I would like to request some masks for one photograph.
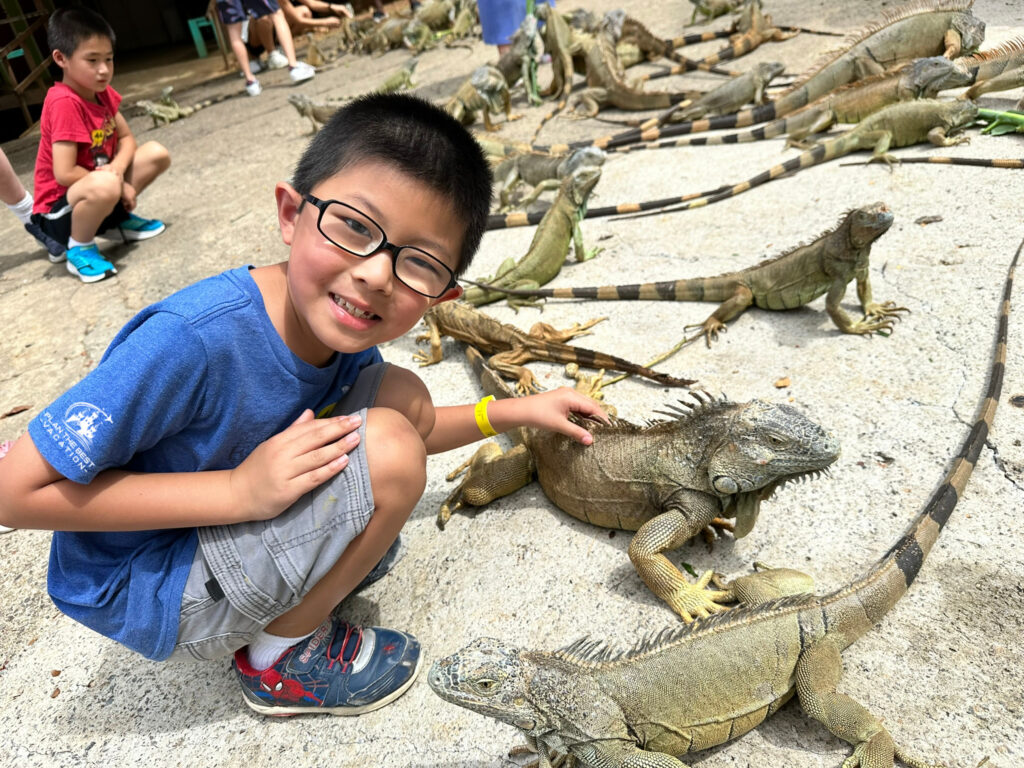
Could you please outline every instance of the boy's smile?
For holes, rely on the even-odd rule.
[[[58,51],[53,52],[54,60],[63,71],[63,82],[70,87],[83,98],[89,101],[96,101],[96,94],[104,90],[110,83],[114,70],[112,45],[110,39],[104,36],[96,35],[82,41],[69,57]]]
[[[365,258],[351,254],[326,239],[318,228],[319,208],[304,201],[290,185],[279,184],[276,191],[283,239],[292,247],[289,262],[266,269],[278,271],[277,279],[259,269],[253,275],[262,290],[270,317],[289,348],[303,360],[318,366],[327,364],[334,352],[353,353],[399,337],[413,327],[431,305],[460,296],[461,288],[453,287],[437,298],[430,298],[414,291],[395,277],[393,253],[381,248]],[[311,192],[318,199],[340,201],[366,214],[385,231],[390,242],[423,250],[453,270],[457,267],[465,226],[444,196],[385,161],[368,160],[349,167],[317,185]]]

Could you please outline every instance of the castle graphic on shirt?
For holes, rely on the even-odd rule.
[[[90,448],[98,430],[104,423],[113,423],[112,416],[90,403],[80,402],[72,405],[65,412],[63,423],[67,430],[79,440],[86,448]]]

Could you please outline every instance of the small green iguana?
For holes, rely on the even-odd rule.
[[[731,113],[749,103],[762,104],[766,101],[766,90],[769,83],[784,71],[784,65],[779,62],[761,62],[743,74],[724,83],[696,99],[691,104],[668,110],[662,119],[667,122],[676,122],[695,119],[710,115],[719,115]]]
[[[524,651],[484,637],[433,664],[427,683],[444,700],[520,728],[542,765],[550,767],[552,754],[564,768],[686,768],[676,756],[705,749],[739,738],[778,710],[795,694],[804,711],[854,748],[843,764],[846,768],[893,768],[896,758],[912,768],[936,768],[898,746],[881,720],[839,688],[843,670],[841,652],[881,621],[910,588],[962,495],[991,431],[1002,387],[1013,276],[1024,242],[1011,263],[1003,295],[988,384],[970,432],[938,487],[893,547],[864,574],[826,596],[810,593],[810,578],[791,571],[759,573],[734,582],[730,593],[741,605],[725,613],[645,637],[629,650],[617,653],[599,641],[583,638],[555,652]]]
[[[419,60],[419,55],[413,55],[401,67],[386,78],[377,89],[378,92],[385,93],[391,93],[411,88],[415,86],[412,79]]]
[[[418,54],[436,47],[439,39],[432,28],[418,18],[414,18],[408,21],[403,29],[402,38],[404,47]]]
[[[428,26],[431,30],[438,31],[444,30],[450,27],[456,13],[455,4],[450,0],[429,0],[420,5],[414,12],[414,18]]]
[[[679,205],[630,215],[634,217],[681,211],[704,206],[730,198],[788,173],[805,169],[859,150],[872,150],[872,159],[883,161],[891,165],[899,160],[887,151],[893,147],[903,147],[927,141],[937,146],[950,146],[970,141],[966,135],[952,138],[948,135],[974,124],[978,110],[974,102],[923,99],[891,105],[867,117],[848,132],[838,137],[822,141],[800,155],[730,187],[724,191],[690,200]]]
[[[476,68],[471,75],[442,107],[464,125],[470,125],[476,121],[478,115],[482,116],[486,131],[497,131],[499,127],[493,124],[491,116],[504,112],[507,122],[519,119],[521,115],[512,115],[510,96],[507,83],[501,71],[491,64]]]
[[[423,366],[435,364],[443,359],[441,337],[448,336],[468,344],[490,356],[486,363],[502,376],[516,381],[516,392],[526,394],[542,389],[531,371],[521,365],[532,360],[562,363],[574,363],[578,366],[619,371],[647,378],[663,386],[688,387],[697,381],[669,376],[616,356],[570,345],[566,342],[578,336],[590,334],[589,328],[606,318],[597,318],[561,331],[546,323],[535,323],[528,333],[512,325],[506,324],[462,301],[453,301],[434,305],[423,315],[428,332],[417,337],[417,341],[429,340],[430,352],[417,352],[413,357]]]
[[[589,447],[547,430],[519,428],[507,433],[516,446],[504,454],[496,442],[485,443],[468,461],[449,475],[450,480],[461,474],[463,479],[442,505],[438,520],[441,525],[463,505],[481,506],[527,485],[535,474],[546,496],[560,509],[583,521],[606,528],[636,531],[629,547],[629,558],[648,587],[686,621],[723,610],[719,602],[728,597],[723,591],[705,589],[714,574],[710,570],[692,585],[665,556],[713,524],[732,529],[737,539],[748,534],[756,523],[761,503],[787,482],[826,471],[840,453],[837,439],[791,406],[756,400],[738,404],[696,390],[687,399],[656,412],[668,418],[636,425],[615,417],[609,425],[587,422],[594,439]],[[466,350],[487,394],[505,398],[512,394],[472,347]],[[734,526],[721,518],[736,518]]]
[[[561,153],[580,146],[592,145],[607,149],[643,141],[650,141],[712,130],[740,128],[778,119],[831,91],[856,79],[875,74],[917,58],[940,55],[950,58],[966,54],[980,46],[984,38],[984,23],[974,17],[970,9],[975,0],[923,0],[909,4],[885,14],[882,20],[849,37],[842,48],[825,56],[817,65],[803,75],[788,89],[767,104],[733,114],[696,120],[661,128],[636,129],[566,145],[534,146],[534,150]]]
[[[555,156],[544,153],[523,152],[509,155],[494,168],[493,177],[500,185],[499,200],[503,210],[508,210],[511,206],[511,196],[518,184],[525,183],[531,187],[530,193],[518,203],[518,207],[525,207],[538,198],[544,191],[559,188],[563,180],[578,168],[586,165],[598,167],[604,164],[605,152],[594,147],[586,147],[563,156]]]
[[[695,23],[699,13],[703,18],[703,22],[707,22],[719,17],[733,12],[742,4],[743,0],[689,0],[694,6],[690,21],[691,25]]]
[[[546,284],[560,271],[572,246],[577,261],[584,261],[597,255],[598,249],[585,251],[579,222],[585,214],[588,200],[601,175],[601,167],[584,164],[564,179],[551,206],[544,214],[526,254],[517,262],[510,258],[501,265],[493,278],[480,281],[507,288],[530,288]],[[472,287],[465,291],[464,300],[475,307],[507,298],[504,293]],[[509,306],[533,303],[528,300],[509,300]]]
[[[826,311],[840,331],[849,334],[866,335],[891,332],[894,319],[907,310],[889,301],[878,303],[873,298],[869,272],[870,249],[873,243],[891,227],[894,217],[885,204],[880,202],[848,211],[836,226],[809,242],[742,270],[711,277],[637,284],[594,287],[549,288],[503,291],[515,296],[604,300],[713,301],[722,303],[703,323],[684,329],[699,328],[700,332],[685,342],[704,336],[708,346],[726,329],[727,323],[752,306],[770,310],[796,309],[826,294]],[[857,283],[857,294],[864,316],[860,321],[852,318],[840,307],[848,285],[855,278]],[[495,290],[491,285],[480,285],[487,290]]]
[[[151,117],[155,128],[186,117],[201,109],[220,103],[236,96],[234,92],[218,95],[188,106],[182,107],[171,97],[173,86],[167,86],[162,89],[160,99],[156,102],[149,100],[139,100],[135,102],[134,106],[140,109],[147,115]]]
[[[501,55],[494,66],[502,73],[509,88],[513,87],[517,82],[522,81],[530,105],[541,105],[536,75],[537,64],[541,56],[541,40],[536,16],[527,13],[511,40],[509,49]]]
[[[309,118],[315,134],[343,104],[337,102],[325,102],[315,101],[300,92],[288,95],[288,101],[297,111],[301,117]]]

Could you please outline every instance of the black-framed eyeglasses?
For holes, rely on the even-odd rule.
[[[438,298],[456,284],[454,273],[445,263],[424,250],[410,246],[399,246],[389,242],[382,228],[368,215],[349,205],[336,200],[322,200],[309,193],[302,195],[303,200],[310,203],[319,209],[317,229],[330,242],[347,253],[360,257],[368,257],[383,249],[391,253],[393,273],[396,279],[415,292],[430,298]]]

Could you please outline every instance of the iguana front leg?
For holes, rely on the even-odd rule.
[[[600,740],[574,745],[569,749],[587,766],[600,766],[610,768],[687,768],[687,766],[675,757],[665,753],[644,750],[634,744],[621,741]]]
[[[469,460],[451,472],[446,479],[452,481],[461,474],[465,474],[457,488],[446,499],[438,513],[437,524],[442,530],[453,513],[465,505],[482,506],[495,499],[509,494],[531,482],[534,471],[534,460],[526,445],[518,444],[506,453],[498,444],[492,441],[481,446]]]
[[[889,321],[889,331],[892,327],[890,319],[901,320],[900,312],[910,313],[908,308],[897,306],[892,301],[880,302],[873,301],[871,285],[867,268],[857,270],[857,293],[864,315],[864,320]]]
[[[727,331],[726,323],[739,315],[753,303],[753,292],[746,286],[738,283],[732,296],[721,304],[703,323],[684,326],[684,334],[692,329],[701,329],[700,333],[687,340],[691,341],[704,336],[706,345],[709,349],[712,343],[718,339],[718,333]]]
[[[860,335],[870,335],[877,332],[888,333],[892,331],[894,318],[899,317],[894,314],[890,316],[883,314],[879,316],[866,315],[864,319],[859,321],[854,320],[841,308],[840,304],[846,292],[846,283],[840,278],[834,282],[826,297],[826,310],[836,326],[844,333]],[[858,281],[858,293],[862,289]],[[893,313],[897,310],[903,308],[893,308]],[[876,308],[881,306],[872,304]]]
[[[588,250],[584,247],[580,220],[583,216],[578,216],[573,223],[572,237],[573,243],[575,260],[579,263],[592,259],[605,249],[600,246],[596,246]]]
[[[590,328],[609,318],[605,316],[592,319],[581,324],[576,322],[569,328],[562,330],[556,329],[548,323],[540,322],[535,323],[531,328],[528,335],[541,341],[556,343],[565,343],[577,337],[591,334]]]
[[[525,209],[529,205],[535,201],[543,192],[554,189],[558,189],[561,185],[561,181],[557,179],[545,179],[534,186],[532,190],[516,207]]]
[[[413,354],[413,359],[419,362],[421,367],[438,363],[443,359],[441,337],[442,335],[438,323],[429,314],[423,319],[427,326],[427,332],[416,336],[415,341],[418,343],[424,341],[429,340],[430,348],[429,354],[421,351],[418,351]]]
[[[649,520],[640,527],[630,543],[629,556],[640,576],[652,591],[667,603],[686,622],[724,610],[719,603],[730,599],[729,592],[705,589],[714,575],[713,571],[706,571],[695,584],[691,584],[675,566],[661,553],[675,549],[699,533],[717,513],[717,503],[709,499],[693,505],[696,509],[688,516],[680,509],[671,509]]]
[[[931,764],[909,755],[897,747],[879,719],[850,697],[835,690],[843,673],[839,647],[827,637],[801,652],[795,668],[796,690],[801,705],[806,713],[823,724],[835,736],[854,745],[854,752],[843,764],[843,768],[887,768],[894,765],[896,757],[912,768],[942,768],[941,764]]]
[[[521,364],[535,359],[528,350],[522,347],[513,347],[513,349],[498,353],[489,358],[488,365],[504,377],[517,381],[516,388],[517,394],[528,395],[544,389],[537,381],[533,373]]]
[[[590,87],[583,90],[577,95],[574,109],[575,111],[574,117],[579,118],[587,117],[592,118],[598,114],[602,105],[606,104],[608,100],[608,94],[607,89],[599,87]]]
[[[937,126],[928,132],[927,137],[930,143],[936,146],[945,147],[963,144],[970,143],[970,137],[965,135],[953,137],[948,137],[945,128],[941,126]]]

